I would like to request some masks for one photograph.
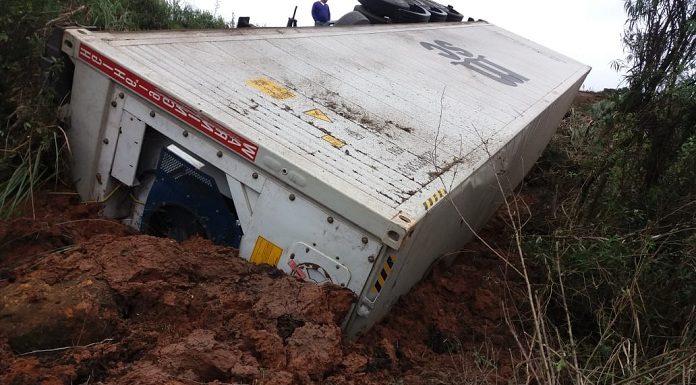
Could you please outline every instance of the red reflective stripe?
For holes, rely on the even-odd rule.
[[[82,43],[79,48],[79,58],[117,82],[131,90],[185,123],[203,133],[238,154],[251,161],[255,161],[258,150],[257,145],[218,123],[197,113],[196,110],[159,90],[153,85],[127,69],[119,65],[92,48]]]

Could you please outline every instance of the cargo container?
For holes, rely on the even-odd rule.
[[[588,66],[486,22],[308,28],[260,28],[213,31],[95,32],[79,28],[64,30],[60,45],[73,81],[62,112],[71,146],[74,182],[83,199],[105,202],[104,215],[122,220],[142,232],[182,239],[196,234],[239,249],[239,256],[257,264],[268,264],[300,279],[343,286],[355,293],[356,302],[343,324],[347,334],[356,335],[368,329],[426,274],[433,263],[461,249],[487,221],[513,187],[517,186],[543,151],[589,71]]]

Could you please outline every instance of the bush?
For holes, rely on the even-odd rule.
[[[59,63],[42,70],[40,56],[51,26],[56,23],[74,23],[112,30],[164,29],[177,28],[229,28],[223,19],[206,12],[192,9],[189,5],[183,5],[177,0],[88,0],[74,1],[52,0],[3,0],[0,4],[0,71],[0,95],[0,147],[0,218],[7,217],[32,194],[35,189],[50,180],[57,182],[64,169],[62,156],[67,147],[64,133],[56,120],[57,103],[52,92],[52,74],[59,70]]]
[[[521,231],[524,254],[534,271],[544,272],[530,291],[526,307],[537,316],[512,320],[512,327],[526,330],[520,350],[534,352],[521,358],[541,382],[587,384],[623,382],[640,384],[689,382],[696,374],[696,249],[695,140],[691,137],[685,139],[657,181],[647,186],[642,178],[646,171],[643,163],[635,161],[650,152],[646,146],[632,141],[635,117],[621,110],[626,89],[617,93],[604,95],[590,106],[576,105],[566,119],[535,169],[527,179],[527,186],[549,196],[532,214],[532,219]],[[530,332],[529,319],[538,325],[539,334]],[[680,124],[689,120],[686,112],[679,120]],[[692,100],[681,100],[686,106]]]

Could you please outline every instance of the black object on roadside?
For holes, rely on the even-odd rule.
[[[237,24],[237,28],[247,28],[252,27],[254,26],[250,24],[250,17],[239,17],[238,20]]]

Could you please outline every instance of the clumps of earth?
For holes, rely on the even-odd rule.
[[[74,194],[44,196],[21,217],[0,223],[0,384],[26,385],[109,384],[372,384],[396,383],[413,384],[487,383],[504,382],[512,375],[509,350],[513,347],[502,309],[505,273],[500,262],[483,248],[472,244],[470,252],[453,263],[436,266],[431,274],[395,306],[392,313],[365,335],[349,341],[341,332],[341,324],[355,298],[347,289],[298,281],[271,267],[253,265],[237,256],[236,250],[215,245],[199,237],[182,242],[138,234],[115,221],[99,218],[99,205],[81,205]]]

